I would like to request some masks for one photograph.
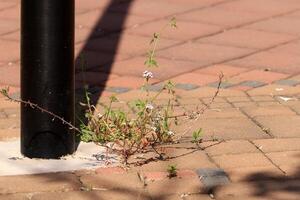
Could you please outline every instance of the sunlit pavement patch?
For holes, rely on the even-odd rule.
[[[75,154],[66,156],[59,159],[33,159],[25,158],[20,152],[20,144],[19,140],[16,141],[0,142],[0,176],[11,175],[34,174],[53,172],[72,171],[76,170],[89,169],[95,169],[101,167],[107,167],[107,163],[109,163],[109,166],[116,166],[118,163],[118,156],[110,154],[107,158],[105,148],[97,145],[93,143],[80,143],[77,150]]]

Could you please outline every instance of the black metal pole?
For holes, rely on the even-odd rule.
[[[22,100],[27,100],[40,106],[64,118],[65,120],[74,124],[74,0],[22,0],[21,7],[21,96]],[[58,158],[65,155],[73,153],[75,149],[74,131],[60,121],[56,120],[53,121],[53,117],[47,114],[23,104],[21,107],[21,151],[23,155],[32,158]]]

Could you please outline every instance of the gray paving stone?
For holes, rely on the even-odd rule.
[[[226,82],[222,82],[220,88],[224,89],[234,86],[235,84],[230,83]],[[216,83],[211,83],[207,85],[211,87],[217,88],[219,84],[218,82],[214,82]]]
[[[157,92],[163,89],[164,85],[165,84],[160,83],[160,84],[151,85],[148,87],[149,91]]]
[[[214,189],[219,186],[225,185],[229,183],[230,183],[230,181],[227,174],[226,173],[223,169],[199,169],[196,171],[200,179],[204,186],[204,192],[210,192]]]
[[[131,90],[130,88],[118,87],[110,87],[106,88],[107,91],[115,93],[125,93]]]
[[[199,86],[198,85],[190,84],[185,84],[179,83],[178,85],[177,83],[175,87],[178,89],[180,89],[187,90],[187,91],[199,88]]]
[[[294,86],[300,83],[300,81],[287,79],[288,80],[280,80],[275,82],[276,84],[283,85]]]
[[[246,86],[256,88],[256,87],[260,87],[264,85],[266,85],[266,83],[258,81],[245,81],[239,84],[241,86]]]

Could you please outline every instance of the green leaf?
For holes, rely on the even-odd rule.
[[[148,67],[158,67],[158,64],[156,60],[152,58],[149,57],[149,59],[148,57],[144,64],[145,65]]]
[[[9,87],[5,88],[2,88],[0,91],[0,93],[4,96],[8,96],[9,91]]]
[[[80,132],[81,130],[80,137],[81,141],[85,142],[89,142],[93,141],[94,137],[94,132],[89,129],[89,127],[82,123],[81,125],[80,123]]]
[[[110,101],[113,102],[118,102],[119,101],[115,95],[111,95],[113,96],[110,96]]]
[[[165,86],[164,86],[166,90],[170,91],[169,92],[174,90],[175,86],[173,82],[169,80],[167,81],[169,82],[165,83]]]
[[[176,177],[177,175],[177,166],[173,164],[172,164],[168,166],[167,170],[169,178]]]
[[[192,135],[192,141],[193,143],[197,143],[201,141],[202,140],[203,132],[203,131],[201,127],[199,130],[193,132]]]

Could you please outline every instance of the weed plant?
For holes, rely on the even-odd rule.
[[[80,127],[76,127],[59,116],[31,102],[15,99],[9,96],[8,89],[2,89],[0,92],[10,100],[24,104],[51,115],[53,119],[57,119],[76,131],[79,135],[82,141],[87,142],[93,142],[106,147],[108,151],[120,155],[124,164],[128,164],[128,159],[134,154],[143,152],[149,148],[158,154],[161,159],[163,159],[162,154],[157,150],[157,146],[163,144],[176,142],[178,138],[172,128],[178,124],[180,119],[192,120],[196,120],[213,101],[218,94],[223,75],[220,75],[219,85],[214,96],[212,97],[211,102],[200,109],[189,111],[184,108],[184,112],[179,114],[174,115],[174,108],[182,105],[175,91],[175,84],[170,81],[166,81],[158,92],[153,95],[150,91],[150,80],[155,76],[150,70],[160,66],[156,58],[156,53],[162,33],[168,28],[177,28],[177,24],[174,17],[158,32],[154,33],[150,43],[150,47],[144,64],[146,69],[141,76],[144,78],[144,83],[141,87],[146,97],[125,103],[127,108],[117,108],[114,105],[121,101],[115,96],[111,96],[108,103],[100,103],[100,107],[94,106],[91,102],[91,95],[88,91],[87,86],[85,86],[84,101],[79,104],[85,109],[85,119],[81,119]],[[191,142],[198,144],[202,141],[202,128],[193,132]],[[159,96],[164,93],[170,95],[166,103],[160,103]],[[173,177],[176,172],[176,167],[170,167],[169,173]]]

